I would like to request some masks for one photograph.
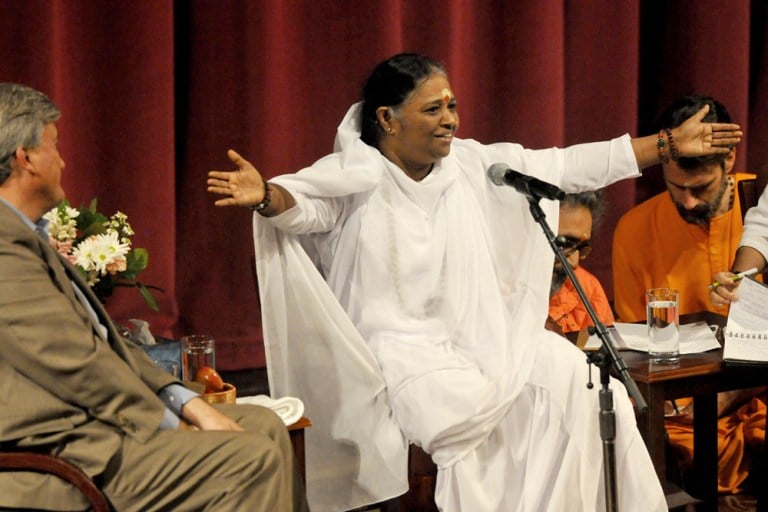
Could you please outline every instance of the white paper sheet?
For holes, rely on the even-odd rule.
[[[768,362],[768,317],[766,313],[768,309],[768,286],[758,282],[751,278],[744,278],[737,290],[738,300],[732,302],[724,334],[724,359],[729,360]]]
[[[679,333],[680,343],[680,354],[687,354],[698,353],[720,348],[714,332],[706,322],[701,321],[693,323],[681,325]],[[616,348],[620,350],[633,350],[647,352],[648,348],[648,341],[647,324],[615,323],[613,332]],[[584,350],[593,350],[600,348],[601,342],[597,335],[591,335],[584,346]],[[620,336],[615,336],[617,331]]]

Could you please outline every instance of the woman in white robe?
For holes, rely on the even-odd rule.
[[[338,129],[335,151],[303,171],[265,181],[253,166],[230,150],[237,171],[210,171],[207,190],[224,196],[217,204],[255,207],[254,230],[268,367],[273,394],[295,394],[304,400],[314,425],[307,433],[308,496],[315,510],[344,510],[396,496],[407,488],[405,456],[408,441],[430,452],[439,469],[435,500],[442,511],[592,511],[605,509],[596,387],[589,391],[585,356],[564,339],[544,330],[553,257],[543,233],[532,218],[526,198],[511,188],[494,186],[485,171],[496,162],[573,191],[601,188],[660,161],[656,136],[631,139],[626,135],[612,141],[535,151],[510,143],[486,145],[453,137],[459,123],[456,101],[443,68],[424,56],[400,54],[379,64],[367,81],[362,102],[351,107]],[[618,502],[621,511],[666,511],[664,496],[636,425],[631,405],[621,384],[614,380]],[[673,133],[681,155],[714,154],[741,140],[737,125],[701,124],[702,110]],[[557,221],[557,203],[544,200],[542,206],[551,223]]]

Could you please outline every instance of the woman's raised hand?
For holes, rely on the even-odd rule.
[[[216,200],[214,204],[218,206],[236,206],[251,207],[261,202],[265,196],[265,182],[263,178],[253,165],[232,149],[227,152],[229,159],[237,166],[235,171],[221,171],[213,170],[208,173],[207,191],[224,197]]]
[[[719,154],[727,154],[733,146],[739,143],[743,134],[738,124],[730,123],[709,123],[701,121],[709,111],[709,105],[705,105],[673,131],[674,142],[680,156],[689,157]]]

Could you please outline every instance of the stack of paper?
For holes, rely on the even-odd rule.
[[[711,327],[704,321],[681,325],[679,330],[680,348],[680,354],[687,354],[698,353],[721,348]],[[624,350],[648,351],[648,329],[646,324],[616,323],[613,327],[612,334],[617,349]],[[597,335],[591,335],[584,346],[585,350],[596,349],[601,346],[601,342]]]
[[[731,303],[729,314],[724,332],[724,359],[728,361],[759,362],[763,363],[768,362],[768,317],[765,312],[768,308],[768,286],[751,278],[747,278],[742,280],[737,290],[738,300]]]

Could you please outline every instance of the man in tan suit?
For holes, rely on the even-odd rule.
[[[84,280],[49,246],[41,216],[65,197],[59,180],[65,165],[56,147],[59,109],[43,94],[23,85],[0,83],[0,397],[0,449],[25,448],[55,454],[75,464],[98,482],[116,510],[168,510],[277,511],[306,510],[306,503],[286,428],[271,410],[254,406],[211,406],[169,374],[155,366],[140,347],[121,337]],[[34,474],[0,473],[0,507],[33,507],[52,510],[80,510],[86,506],[72,489],[52,477]],[[36,503],[17,502],[22,493],[36,497]]]

